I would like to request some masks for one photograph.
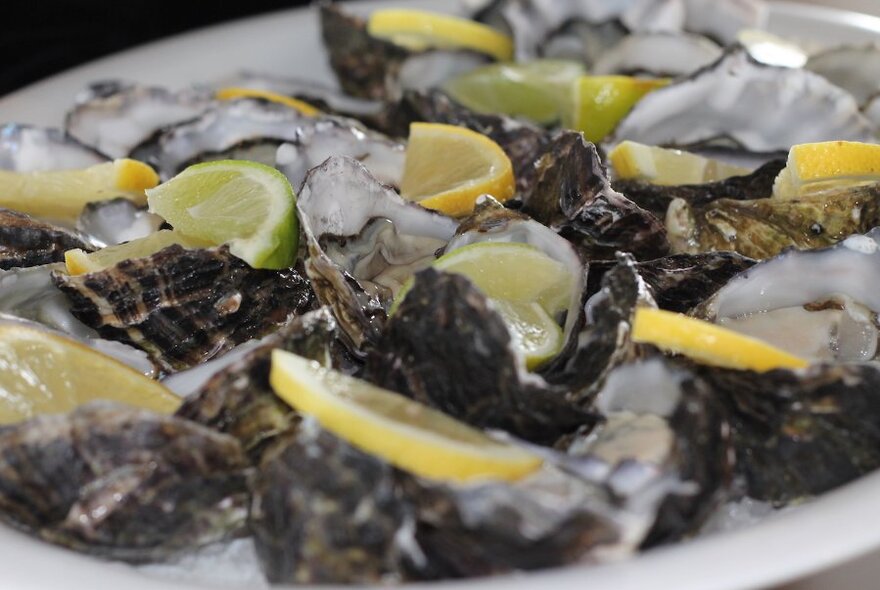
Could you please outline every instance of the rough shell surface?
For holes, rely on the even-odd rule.
[[[6,270],[18,267],[29,267],[64,261],[64,252],[69,249],[80,248],[90,252],[91,248],[72,232],[62,228],[33,218],[27,215],[10,210],[0,208],[0,269]]]

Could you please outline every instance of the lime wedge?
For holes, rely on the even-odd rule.
[[[295,195],[286,177],[272,167],[249,161],[226,160],[203,163],[191,166],[170,180],[147,192],[149,209],[166,219],[176,230],[184,234],[216,245],[229,244],[231,253],[256,268],[280,269],[292,266],[295,260],[298,246],[298,221],[295,209]]]
[[[646,94],[669,84],[668,79],[646,79],[624,76],[582,76],[573,83],[571,92],[573,109],[569,120],[564,121],[566,125],[583,132],[586,139],[595,143],[602,141]]]
[[[502,300],[494,300],[494,304],[510,330],[513,346],[525,356],[527,370],[534,370],[554,357],[561,349],[563,345],[563,331],[557,322],[537,303],[513,303]]]
[[[477,430],[444,414],[398,394],[377,387],[367,382],[324,368],[319,364],[291,353],[276,349],[272,355],[270,383],[277,394],[300,413],[314,417],[324,428],[355,446],[400,468],[424,477],[459,482],[478,480],[516,480],[538,469],[542,463],[539,457],[519,447],[493,440]]]
[[[444,88],[454,99],[469,109],[483,113],[499,113],[527,118],[542,124],[548,124],[559,120],[562,113],[569,109],[569,90],[573,81],[586,73],[583,64],[575,61],[547,59],[521,63],[494,64],[479,68],[445,82]]]
[[[608,155],[617,179],[628,180],[636,180],[658,185],[676,185],[699,184],[723,180],[731,177],[749,174],[749,169],[679,150],[646,145],[627,140],[620,143]]]

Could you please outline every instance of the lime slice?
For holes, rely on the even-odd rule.
[[[444,88],[454,99],[469,109],[483,113],[500,113],[528,118],[543,125],[559,121],[562,113],[569,109],[569,90],[573,81],[585,73],[583,63],[565,60],[536,60],[531,62],[494,64],[473,70],[446,82]]]
[[[107,247],[92,253],[88,253],[80,249],[73,249],[65,252],[65,260],[67,271],[70,275],[80,275],[100,271],[126,260],[147,257],[169,246],[178,244],[186,248],[193,248],[208,247],[212,245],[202,240],[191,238],[171,230],[162,230],[148,236],[121,244]]]
[[[64,221],[75,221],[87,203],[116,198],[122,196],[140,205],[146,201],[145,189],[155,187],[160,178],[150,166],[131,159],[121,159],[81,169],[31,172],[23,173],[0,170],[0,206],[36,216]]]
[[[170,180],[147,192],[150,210],[162,216],[179,232],[215,245],[229,244],[231,253],[256,268],[280,269],[292,266],[296,258],[298,243],[298,221],[295,209],[295,195],[286,176],[271,167],[251,161],[224,160],[204,163],[191,166]]]
[[[406,151],[404,170],[401,183],[401,193],[404,198],[418,202],[424,207],[436,210],[451,216],[463,216],[472,212],[478,197],[488,193],[503,203],[515,193],[515,180],[511,162],[502,148],[489,138],[466,128],[453,125],[429,123],[412,123]]]
[[[576,130],[582,131],[586,139],[595,143],[602,141],[646,94],[669,84],[668,79],[646,79],[624,76],[582,76],[572,84],[572,113],[569,120],[563,122]]]
[[[70,339],[36,328],[14,323],[2,323],[0,327],[0,361],[4,369],[0,373],[0,423],[5,424],[28,419],[41,414],[64,413],[93,400],[111,400],[163,413],[173,413],[180,404],[180,399],[161,385],[114,359]]]
[[[705,364],[730,368],[763,372],[779,368],[797,369],[807,367],[809,362],[762,341],[710,323],[676,313],[655,309],[641,308],[636,311],[631,338],[636,342],[650,343],[663,350],[683,354]]]
[[[842,141],[833,141],[795,145],[790,149],[786,168],[781,171],[774,184],[773,197],[785,199],[795,199],[847,187],[880,183],[880,145]]]
[[[749,169],[679,150],[650,146],[627,140],[616,146],[608,155],[617,179],[636,180],[658,185],[676,185],[699,184],[723,180],[730,177],[750,174]]]
[[[479,431],[444,414],[405,397],[324,367],[317,363],[276,348],[272,355],[270,383],[278,395],[300,413],[314,417],[324,428],[355,446],[400,468],[424,477],[457,482],[491,479],[513,481],[531,473],[541,466],[541,458],[519,447],[495,441]]]
[[[384,39],[415,51],[421,51],[432,48],[449,49],[465,49],[485,54],[502,61],[511,59],[513,52],[513,42],[511,38],[490,27],[468,19],[425,11],[408,9],[386,9],[374,11],[370,16],[367,25],[368,32],[371,36]]]
[[[510,330],[513,346],[525,356],[527,370],[534,370],[554,357],[561,350],[564,343],[562,329],[539,303],[516,303],[495,299],[494,304]]]

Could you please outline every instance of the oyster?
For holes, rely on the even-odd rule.
[[[11,268],[36,266],[63,261],[65,251],[73,248],[90,249],[78,236],[67,230],[14,211],[0,208],[0,269],[7,270]]]
[[[218,103],[196,119],[168,129],[135,151],[134,156],[153,165],[164,179],[171,178],[189,164],[210,159],[232,158],[254,160],[279,167],[288,177],[294,187],[298,188],[308,170],[324,161],[329,155],[350,155],[359,159],[386,183],[398,184],[403,168],[404,149],[402,145],[364,128],[356,121],[330,117],[308,117],[287,106],[256,99],[241,99]]]
[[[686,14],[684,28],[689,31],[705,35],[725,46],[736,42],[738,33],[745,29],[764,29],[769,15],[768,4],[763,0],[683,0]]]
[[[249,465],[236,440],[187,421],[105,402],[93,402],[66,415],[46,416],[0,428],[0,518],[47,541],[99,556],[138,562],[161,559],[169,555],[226,538],[243,530],[247,513],[247,492],[244,469]]]
[[[875,142],[877,129],[860,111],[853,96],[818,75],[804,70],[764,65],[754,60],[742,46],[733,46],[721,59],[691,76],[649,94],[619,123],[610,140],[613,145],[627,139],[651,145],[673,146],[728,145],[759,153],[786,151],[794,144],[835,140]],[[816,124],[802,125],[800,121],[810,121]]]
[[[596,75],[618,74],[633,75],[648,75],[660,77],[675,77],[688,74],[714,62],[721,56],[722,50],[718,45],[702,36],[690,34],[650,33],[627,35],[617,44],[606,51],[594,62],[591,72]]]
[[[139,207],[126,197],[88,203],[84,208],[77,221],[76,227],[80,234],[87,238],[92,245],[99,248],[122,243],[147,236],[160,230],[165,222],[162,218]]]
[[[806,63],[805,68],[826,78],[834,84],[850,92],[860,104],[865,105],[880,89],[880,46],[873,44],[860,46],[844,46],[834,48],[812,55]]]
[[[555,389],[525,372],[523,361],[511,348],[511,336],[504,321],[487,298],[462,276],[426,269],[416,274],[413,285],[390,320],[368,361],[367,379],[382,387],[399,392],[477,427],[503,429],[525,439],[550,444],[560,436],[592,422],[592,418],[566,402],[563,388]]]
[[[400,579],[400,560],[412,535],[412,509],[404,499],[393,468],[321,430],[313,421],[307,420],[299,430],[284,438],[268,452],[258,470],[252,486],[253,498],[249,521],[263,569],[270,583],[285,584],[356,583],[360,584],[389,582]]]
[[[306,237],[309,256],[306,262],[306,270],[320,302],[331,307],[349,344],[357,351],[377,340],[394,295],[408,277],[434,260],[436,251],[445,246],[456,230],[457,224],[452,219],[404,200],[390,188],[379,183],[362,164],[351,158],[334,156],[309,172],[298,197],[297,206],[302,230]]]
[[[613,182],[613,187],[641,207],[660,217],[665,217],[671,202],[675,199],[681,199],[690,204],[698,206],[705,205],[717,199],[752,200],[772,197],[775,179],[786,166],[786,159],[773,159],[747,175],[732,177],[721,181],[692,185],[662,186],[638,181],[620,180]]]
[[[86,167],[107,161],[106,157],[72,138],[60,130],[48,128],[42,128],[12,123],[0,126],[0,169],[21,172],[79,168]]]
[[[205,111],[211,103],[211,96],[194,91],[185,91],[173,93],[163,88],[134,85],[116,80],[94,83],[76,97],[76,106],[67,114],[65,126],[68,133],[82,142],[113,158],[127,157],[141,144],[146,141],[162,128],[195,118]]]
[[[209,250],[187,250],[175,244],[149,257],[125,261],[105,270],[78,276],[71,276],[58,272],[53,275],[54,282],[70,298],[72,314],[104,337],[141,348],[165,371],[171,372],[192,366],[223,353],[236,345],[275,330],[312,306],[313,295],[306,281],[293,269],[278,271],[255,270],[242,261],[230,255],[226,247]]]
[[[177,416],[199,423],[235,437],[250,456],[256,459],[274,437],[287,431],[298,422],[299,418],[290,406],[275,396],[269,384],[270,357],[273,349],[280,348],[319,362],[328,367],[340,364],[333,361],[338,352],[334,347],[337,336],[337,325],[328,309],[324,308],[296,318],[293,322],[263,340],[260,346],[218,372],[185,401],[178,411]]]
[[[880,382],[880,370],[873,364],[814,365],[799,372],[778,370],[763,374],[707,368],[697,371],[727,405],[732,439],[737,458],[736,473],[744,479],[746,496],[780,505],[821,493],[848,482],[880,466],[880,431],[877,427],[880,409],[877,393]]]
[[[735,251],[752,258],[761,259],[772,257],[789,247],[804,249],[820,248],[831,245],[853,234],[863,233],[880,224],[880,185],[842,189],[829,193],[796,200],[788,200],[772,198],[742,201],[719,199],[704,205],[693,206],[681,199],[672,200],[667,215],[667,232],[674,252],[695,253],[713,251]]]
[[[879,337],[877,315],[880,310],[879,285],[875,285],[880,275],[880,230],[876,229],[866,235],[852,236],[832,248],[810,251],[788,251],[735,277],[693,313],[740,332],[762,339],[800,356],[816,360],[849,362],[870,361],[877,357]]]
[[[590,259],[611,259],[617,251],[630,252],[640,259],[656,258],[667,253],[669,248],[661,221],[619,193],[613,190],[594,146],[586,141],[579,132],[565,131],[556,136],[536,161],[533,183],[522,196],[522,207],[524,211],[571,241]]]

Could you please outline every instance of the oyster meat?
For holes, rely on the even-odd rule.
[[[145,209],[137,206],[130,200],[125,197],[87,203],[76,222],[76,228],[95,248],[101,248],[145,237],[162,229],[165,222],[160,216],[150,213]]]
[[[108,558],[139,562],[163,559],[169,555],[223,539],[242,532],[247,515],[246,458],[236,440],[188,421],[106,402],[92,402],[66,415],[51,415],[0,428],[0,519],[50,542]]]
[[[0,126],[0,169],[21,172],[26,172],[77,168],[86,167],[107,161],[107,157],[81,143],[59,130],[11,123]]]
[[[143,349],[163,371],[172,372],[196,365],[231,349],[236,345],[276,330],[295,316],[307,311],[312,304],[313,294],[306,280],[293,269],[278,271],[256,270],[231,255],[226,247],[208,250],[190,250],[174,245],[148,257],[125,261],[101,271],[74,277],[57,271],[53,277],[56,284],[69,298],[73,315],[105,337]]]
[[[628,35],[617,44],[606,51],[596,60],[591,69],[591,73],[597,75],[619,74],[628,75],[647,75],[659,77],[674,77],[689,74],[714,62],[721,57],[722,51],[718,45],[701,35],[666,33],[641,33]]]

